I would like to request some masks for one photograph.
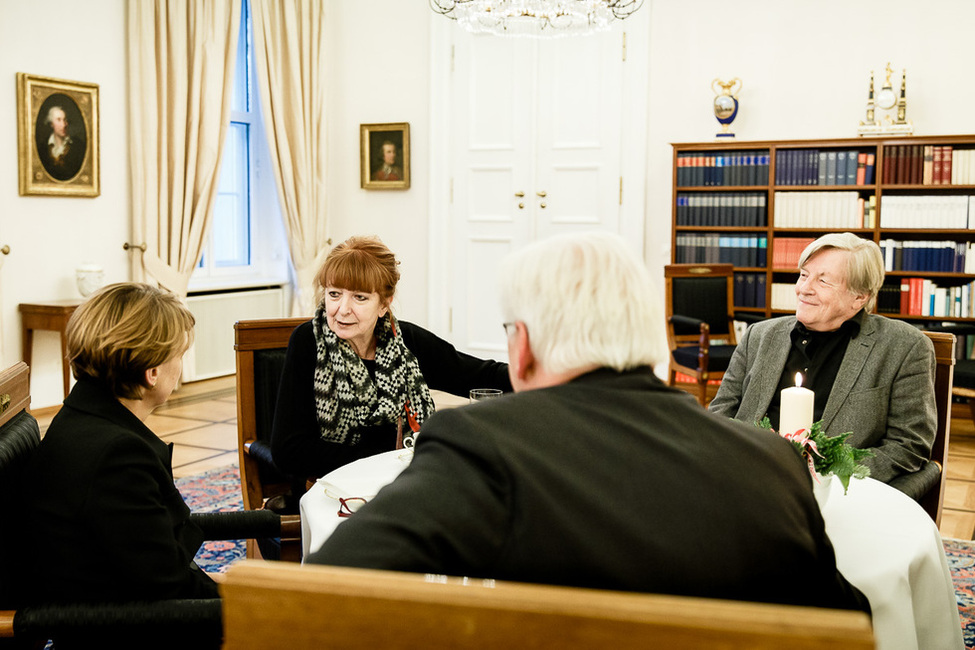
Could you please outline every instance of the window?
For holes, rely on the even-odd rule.
[[[286,283],[288,279],[288,249],[273,177],[268,164],[269,158],[256,88],[253,60],[249,3],[245,0],[242,10],[229,129],[227,133],[218,181],[218,193],[202,258],[190,281],[190,292]]]

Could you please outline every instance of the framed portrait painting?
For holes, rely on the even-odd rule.
[[[98,85],[17,73],[19,189],[21,195],[42,195],[94,197],[100,195],[99,160],[99,140]]]
[[[408,123],[387,123],[385,124],[360,124],[360,132],[361,162],[360,167],[361,187],[365,189],[408,189],[410,185],[410,143]]]

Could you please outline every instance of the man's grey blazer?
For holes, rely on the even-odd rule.
[[[917,471],[927,462],[936,433],[937,417],[934,383],[936,364],[933,345],[923,333],[907,323],[872,314],[863,314],[859,333],[851,339],[828,399],[822,418],[823,430],[830,435],[852,432],[848,442],[857,447],[873,449],[875,456],[865,461],[875,479],[886,482],[900,475]],[[796,322],[794,315],[763,321],[750,326],[739,343],[709,410],[750,423],[757,422],[764,417],[779,383],[791,346],[790,334]]]

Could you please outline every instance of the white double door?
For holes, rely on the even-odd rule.
[[[497,281],[499,262],[509,253],[539,239],[569,231],[603,230],[625,234],[639,254],[642,250],[642,209],[631,210],[628,222],[623,197],[643,206],[642,182],[639,196],[626,194],[637,189],[624,187],[623,148],[626,143],[625,78],[625,34],[621,28],[597,35],[546,40],[468,35],[457,29],[452,35],[452,69],[448,86],[450,128],[449,155],[450,197],[446,210],[450,221],[443,240],[450,243],[446,262],[451,339],[458,348],[482,357],[506,359]],[[646,158],[642,141],[634,159]]]

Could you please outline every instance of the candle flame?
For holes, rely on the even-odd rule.
[[[801,373],[797,372],[795,376],[795,386],[797,387],[801,387],[802,383],[802,377]]]

